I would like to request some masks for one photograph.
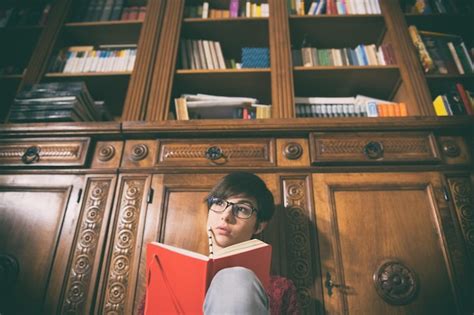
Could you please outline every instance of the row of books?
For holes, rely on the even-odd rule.
[[[33,6],[24,8],[13,7],[5,8],[0,8],[0,28],[6,27],[27,26],[44,25],[51,9],[51,4],[47,3],[40,3]]]
[[[407,108],[406,104],[402,102],[400,103],[368,97],[362,95],[358,95],[354,97],[295,97],[296,109],[296,117],[317,117],[321,118],[342,117],[403,117],[408,116]]]
[[[433,74],[469,74],[474,72],[474,63],[473,65],[474,54],[473,49],[469,50],[461,36],[450,34],[424,31],[418,30],[416,26],[412,25],[409,28],[410,36],[417,50],[423,68],[426,73]]]
[[[221,96],[205,94],[184,94],[179,98],[175,98],[175,111],[177,120],[202,119],[263,119],[271,117],[271,105],[258,104],[258,99],[247,97],[239,97]]]
[[[293,66],[302,66],[306,67],[321,66],[366,66],[389,65],[397,64],[391,44],[384,44],[377,48],[374,44],[371,45],[359,45],[355,48],[339,48],[341,49],[333,48],[325,49],[310,47],[304,47],[299,50],[292,50]]]
[[[205,19],[210,18],[217,18],[256,17],[269,17],[269,4],[261,1],[253,0],[229,0],[228,3],[229,3],[228,7],[211,7],[210,2],[204,1],[202,5],[194,5],[186,6],[184,12],[184,17],[189,18],[201,18]]]
[[[107,45],[103,45],[96,49],[92,46],[74,46],[65,48],[61,50],[53,61],[49,69],[50,72],[77,73],[100,72],[109,72],[132,71],[135,63],[137,49],[135,44],[130,47],[119,48],[115,45],[109,48]]]
[[[307,7],[304,0],[288,0],[288,8],[289,14],[298,15],[320,15],[324,14],[329,15],[339,15],[362,14],[382,14],[378,0],[322,0],[310,1],[310,3]]]
[[[59,82],[41,83],[26,87],[17,94],[11,107],[9,121],[14,122],[58,122],[97,121],[110,120],[111,117],[103,101],[99,102],[94,101],[87,88],[84,82],[78,81],[76,82]]]
[[[125,0],[91,0],[87,1],[80,1],[78,6],[74,11],[75,13],[72,19],[75,22],[107,21],[120,20],[144,20],[146,12],[146,6],[128,5]]]
[[[405,8],[405,12],[419,14],[423,14],[423,15],[435,13],[446,13],[451,14],[460,12],[458,7],[454,0],[417,0],[407,4]]]
[[[474,93],[466,89],[463,84],[459,83],[450,83],[450,85],[444,88],[445,91],[436,97],[433,102],[433,106],[435,110],[437,116],[470,115],[474,115]]]

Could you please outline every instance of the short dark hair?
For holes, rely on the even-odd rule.
[[[234,196],[241,195],[254,198],[257,202],[257,218],[258,222],[266,222],[271,219],[275,210],[274,199],[273,195],[268,188],[263,180],[255,174],[247,172],[233,172],[223,177],[212,189],[208,194],[207,199],[214,197],[225,199]]]

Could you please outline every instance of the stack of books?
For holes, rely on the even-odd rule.
[[[74,46],[63,48],[52,61],[49,70],[50,72],[73,73],[109,72],[127,72],[132,71],[135,63],[137,50],[136,45],[99,45],[98,49],[95,49],[94,46]]]
[[[463,40],[460,36],[453,34],[440,33],[423,31],[419,31],[416,26],[412,25],[409,29],[410,36],[418,52],[421,63],[425,73],[432,74],[469,74],[474,73],[474,68],[473,59]]]
[[[460,83],[450,83],[442,87],[442,90],[433,102],[433,106],[435,110],[437,116],[443,116],[474,115],[474,93],[466,89],[464,85]]]
[[[288,0],[288,13],[294,15],[323,15],[321,14],[331,15],[365,14],[382,14],[378,0],[315,0],[311,1],[299,0]]]
[[[103,102],[94,102],[84,82],[52,82],[35,84],[20,91],[16,96],[12,105],[9,118],[9,122],[67,122],[90,121],[101,121],[110,117],[105,108]]]
[[[74,9],[75,14],[73,17],[73,22],[91,22],[102,21],[125,20],[144,20],[146,12],[146,5],[141,6],[135,5],[127,6],[126,0],[85,0],[83,1],[78,1],[78,6]]]
[[[407,108],[405,103],[398,103],[369,97],[361,95],[358,95],[354,97],[295,97],[296,109],[296,117],[310,117],[323,118],[346,117],[403,117],[408,115]]]
[[[263,3],[259,0],[228,0],[228,6],[223,5],[214,7],[214,5],[219,5],[219,2],[210,3],[209,1],[205,1],[200,5],[190,5],[185,7],[184,14],[185,18],[225,18],[248,17],[269,17],[269,3]]]
[[[307,67],[322,66],[369,66],[392,65],[396,64],[395,54],[394,53],[391,44],[383,44],[377,48],[375,44],[367,45],[363,45],[361,44],[354,48],[328,48],[326,49],[310,47],[304,47],[299,50],[292,50],[292,57],[294,66],[303,66]]]
[[[218,69],[227,69],[226,62],[224,58],[220,43],[218,41],[202,40],[196,40],[182,39],[180,42],[180,60],[182,69],[205,69],[209,70]]]
[[[271,117],[271,106],[269,105],[258,104],[258,99],[247,97],[240,97],[220,96],[204,94],[184,94],[179,98],[175,98],[175,104],[176,120],[203,119],[262,119]]]

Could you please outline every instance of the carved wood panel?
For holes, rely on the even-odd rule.
[[[297,289],[298,297],[298,301],[303,314],[313,314],[317,311],[321,312],[320,308],[321,304],[315,299],[320,288],[315,288],[314,284],[318,282],[319,269],[317,269],[318,263],[315,261],[312,249],[315,245],[315,240],[311,238],[315,233],[312,216],[311,195],[310,196],[309,181],[307,176],[286,176],[281,178],[283,191],[284,205],[286,209],[287,256],[288,276],[294,283]]]
[[[102,282],[99,294],[98,313],[105,314],[131,314],[133,309],[133,293],[136,281],[136,270],[140,253],[140,241],[142,233],[141,227],[143,223],[141,219],[145,212],[147,199],[146,197],[149,190],[149,177],[142,175],[123,175],[120,179],[112,221],[109,233],[109,242],[105,258],[104,269],[102,273]]]
[[[365,163],[409,162],[416,163],[439,163],[441,161],[434,135],[431,133],[419,132],[407,133],[334,133],[330,134],[322,133],[310,133],[310,139],[311,161],[314,164],[333,164],[342,162]]]
[[[61,313],[78,314],[89,313],[93,304],[99,269],[99,264],[102,258],[102,252],[106,229],[113,197],[112,193],[115,186],[115,179],[110,176],[106,177],[88,177],[84,193],[84,199],[78,222],[75,241],[73,245],[73,252],[69,269],[67,274],[65,275],[66,283],[63,295],[64,297],[62,302]]]
[[[4,140],[0,140],[0,165],[5,166],[80,166],[84,165],[90,142],[90,138],[64,138],[50,139],[26,139]]]
[[[162,140],[160,141],[157,165],[162,166],[240,166],[274,166],[274,143],[273,139],[254,139],[250,140],[244,139],[235,139],[217,140],[207,139],[205,140],[185,140],[181,141],[177,140]]]

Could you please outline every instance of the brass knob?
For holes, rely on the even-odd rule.
[[[36,146],[30,146],[32,147],[28,147],[22,156],[22,162],[25,164],[31,164],[36,162],[39,161],[40,155],[39,157],[40,149],[40,148]]]
[[[301,145],[299,143],[291,142],[286,145],[284,149],[284,155],[287,159],[292,160],[296,160],[301,157],[301,156],[303,153],[303,149]]]
[[[373,160],[382,158],[384,154],[384,151],[383,146],[380,142],[376,141],[371,141],[365,145],[364,149],[364,153],[366,157]]]

